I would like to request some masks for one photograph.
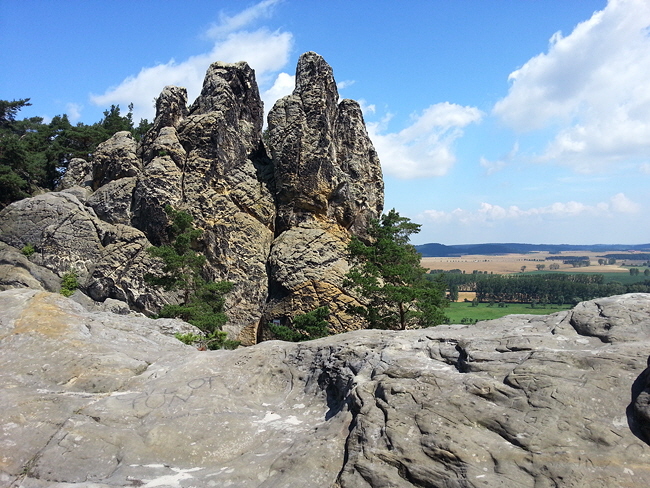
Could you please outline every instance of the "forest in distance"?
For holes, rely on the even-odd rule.
[[[603,252],[579,250],[559,252],[539,251],[525,253],[494,255],[470,255],[422,258],[421,264],[427,271],[427,280],[444,282],[450,306],[445,312],[451,323],[471,323],[481,320],[488,320],[515,313],[538,314],[547,314],[570,308],[580,302],[597,298],[638,292],[650,293],[650,253],[632,250],[620,251],[609,247]]]

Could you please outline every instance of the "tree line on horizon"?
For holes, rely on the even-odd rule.
[[[576,304],[582,301],[598,298],[636,292],[650,293],[650,280],[636,283],[626,284],[616,281],[605,283],[605,276],[599,273],[589,274],[583,273],[577,274],[563,273],[525,274],[484,274],[476,273],[468,274],[443,272],[426,275],[429,280],[443,281],[446,285],[448,296],[451,301],[457,301],[459,292],[475,292],[477,302],[532,303]]]

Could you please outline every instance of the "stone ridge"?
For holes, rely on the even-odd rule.
[[[74,268],[79,274],[82,291],[96,301],[120,299],[139,312],[153,313],[166,303],[178,302],[178,296],[150,288],[141,277],[155,266],[145,248],[168,242],[165,204],[191,213],[203,233],[201,247],[207,258],[206,273],[210,279],[231,281],[236,285],[225,303],[230,319],[225,328],[233,338],[251,345],[264,336],[262,325],[273,319],[286,320],[325,304],[332,309],[334,326],[338,331],[359,327],[345,311],[354,300],[340,287],[348,266],[344,253],[351,234],[362,234],[369,219],[380,216],[383,206],[383,184],[379,160],[369,139],[358,103],[346,100],[340,103],[331,67],[316,53],[305,53],[297,66],[297,86],[294,94],[279,101],[269,117],[269,145],[264,145],[262,131],[264,111],[254,72],[246,63],[213,63],[207,71],[200,96],[189,107],[186,88],[166,86],[156,101],[156,117],[152,128],[138,144],[129,132],[119,132],[99,146],[92,160],[73,159],[58,191],[14,203],[0,212],[0,240],[19,250],[29,242],[39,250],[31,261],[60,276]],[[7,288],[38,280],[24,280],[24,270],[1,280],[0,287]]]
[[[408,331],[362,330],[298,344],[272,341],[233,351],[199,351],[168,336],[183,323],[89,312],[63,296],[30,289],[0,291],[0,390],[0,441],[4,447],[0,461],[0,485],[12,487],[108,488],[126,486],[190,486],[379,488],[436,486],[481,488],[574,486],[634,488],[650,484],[650,389],[647,363],[650,346],[650,294],[633,294],[584,302],[574,309],[547,316],[517,315],[467,326],[455,325]],[[604,342],[602,330],[617,330]],[[584,324],[600,324],[593,330],[585,330]]]

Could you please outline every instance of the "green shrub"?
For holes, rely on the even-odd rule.
[[[21,250],[22,254],[26,256],[27,257],[29,257],[36,252],[35,248],[31,243],[27,243]]]
[[[235,349],[240,345],[240,341],[227,340],[227,333],[219,330],[217,330],[205,335],[190,333],[183,334],[179,333],[175,334],[176,338],[185,344],[194,346],[200,349],[208,349],[212,350],[221,349]]]
[[[193,217],[187,212],[177,211],[167,204],[165,211],[171,221],[168,230],[171,244],[147,249],[150,255],[161,260],[162,270],[156,274],[147,273],[144,277],[148,284],[162,288],[168,291],[179,291],[182,296],[180,304],[164,306],[159,313],[158,317],[179,318],[199,328],[206,336],[190,337],[181,334],[183,342],[201,346],[207,349],[233,349],[239,346],[239,342],[226,339],[227,333],[220,330],[227,321],[227,316],[224,310],[225,295],[233,289],[233,283],[225,281],[216,282],[205,279],[201,272],[207,258],[193,249],[198,246],[202,231],[193,227]]]
[[[329,316],[329,311],[328,307],[324,306],[307,313],[298,315],[293,319],[293,323],[289,326],[269,324],[269,329],[278,339],[291,342],[297,342],[315,339],[330,335],[327,319]]]
[[[77,271],[71,270],[63,275],[61,283],[61,289],[60,293],[64,296],[68,297],[72,295],[79,287]]]
[[[187,345],[193,345],[197,344],[203,340],[204,336],[198,334],[190,333],[186,333],[184,334],[180,333],[176,333],[175,338]]]

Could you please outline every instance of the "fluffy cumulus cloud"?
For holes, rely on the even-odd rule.
[[[267,115],[276,100],[292,93],[295,87],[295,75],[291,75],[283,72],[278,74],[272,86],[261,93],[261,97],[264,102],[265,112]]]
[[[368,131],[378,153],[384,173],[403,179],[410,179],[445,175],[456,161],[454,153],[454,142],[462,136],[464,127],[481,120],[483,113],[475,107],[465,107],[455,104],[446,102],[433,105],[413,117],[410,125],[399,132],[385,132],[390,116],[385,117],[381,123],[368,123]]]
[[[578,217],[611,217],[624,214],[636,214],[640,212],[640,205],[632,201],[624,193],[618,193],[610,198],[609,200],[590,205],[574,201],[553,203],[547,206],[524,209],[514,206],[504,207],[484,202],[480,204],[479,208],[473,211],[458,208],[450,212],[435,210],[428,210],[424,212],[423,217],[427,222],[438,223],[447,223],[454,222],[465,224],[487,223],[501,221],[516,221],[538,217],[542,219],[570,219]]]
[[[541,159],[570,165],[582,173],[596,170],[617,161],[644,158],[650,148],[650,83],[650,3],[646,0],[610,0],[605,9],[594,13],[590,19],[577,25],[569,35],[555,34],[551,38],[548,51],[531,59],[508,77],[511,83],[508,95],[495,105],[493,112],[513,128],[522,131],[552,128],[556,131]]]
[[[130,103],[134,103],[134,119],[147,118],[151,120],[155,114],[153,102],[165,85],[183,86],[187,88],[190,102],[199,94],[205,73],[209,65],[214,61],[235,62],[245,60],[255,69],[258,82],[263,91],[269,98],[264,98],[265,104],[272,104],[277,98],[291,91],[288,87],[291,76],[279,71],[287,65],[294,40],[290,33],[262,28],[254,30],[245,30],[246,26],[258,19],[270,15],[272,8],[281,0],[265,0],[233,16],[221,15],[219,23],[211,26],[205,34],[212,44],[211,49],[207,52],[190,57],[182,61],[171,60],[166,63],[144,68],[138,74],[128,77],[118,85],[110,88],[104,94],[91,96],[91,101],[100,107],[115,104],[126,106]]]

